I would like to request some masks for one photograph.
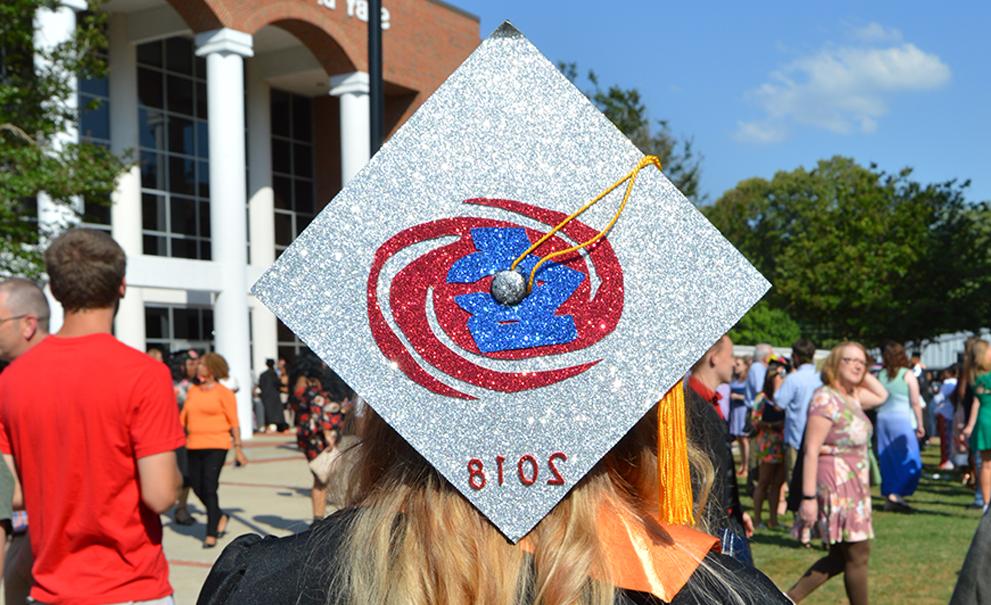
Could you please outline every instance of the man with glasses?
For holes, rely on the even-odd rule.
[[[50,310],[46,298],[40,287],[30,280],[14,277],[0,282],[0,360],[11,362],[48,337]],[[0,531],[11,537],[5,557],[0,562],[5,589],[5,600],[7,604],[26,603],[32,580],[31,574],[32,558],[27,530],[26,514],[22,512],[12,513],[12,505],[16,499],[18,507],[22,505],[13,457],[5,453],[4,458],[6,464],[0,466]]]

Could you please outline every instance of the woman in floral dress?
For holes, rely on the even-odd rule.
[[[787,594],[797,603],[834,575],[843,573],[847,596],[851,605],[866,605],[868,601],[867,577],[870,540],[874,537],[871,518],[868,453],[872,427],[863,410],[878,406],[886,400],[887,392],[874,377],[867,373],[867,357],[865,349],[859,343],[847,342],[833,348],[822,369],[823,386],[816,391],[810,404],[806,432],[800,516],[806,525],[818,524],[820,534],[830,552],[811,566]]]
[[[318,376],[305,376],[305,387],[298,396],[299,403],[296,411],[297,433],[297,444],[306,456],[308,462],[314,459],[324,451],[335,447],[339,440],[347,410],[344,402],[333,396],[324,387]],[[313,476],[313,485],[311,489],[311,496],[314,520],[322,519],[326,513],[327,485],[311,472]]]

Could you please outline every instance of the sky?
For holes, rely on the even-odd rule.
[[[914,178],[924,183],[954,179],[972,181],[965,197],[972,201],[991,200],[991,3],[973,1],[937,4],[912,1],[752,2],[692,3],[505,0],[454,0],[450,2],[480,17],[483,40],[507,18],[553,62],[576,62],[581,73],[594,69],[601,84],[639,88],[652,119],[666,119],[677,137],[690,138],[703,157],[701,189],[710,203],[746,177],[772,178],[776,171],[815,166],[815,161],[842,154],[891,172],[912,166]]]

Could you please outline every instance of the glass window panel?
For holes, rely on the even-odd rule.
[[[192,42],[190,39],[182,37],[173,37],[165,40],[165,53],[166,67],[171,71],[189,75],[193,75],[193,53]]]
[[[172,251],[171,256],[174,258],[184,258],[195,259],[199,258],[197,244],[199,240],[191,239],[171,238]]]
[[[209,240],[200,240],[200,254],[199,258],[203,260],[211,260],[211,244]]]
[[[96,78],[92,78],[80,79],[78,82],[79,91],[82,93],[105,97],[109,96],[108,77],[98,77]]]
[[[312,136],[311,131],[311,103],[309,98],[293,95],[292,98],[292,135],[294,139],[301,141],[310,141]]]
[[[208,201],[201,200],[199,203],[199,236],[207,238],[210,236],[210,205]]]
[[[174,338],[179,339],[191,339],[198,340],[202,339],[202,332],[200,322],[198,309],[182,308],[176,307],[172,309],[173,319],[172,333]]]
[[[287,210],[292,210],[292,183],[291,178],[279,176],[273,176],[273,186],[274,202],[275,208]]]
[[[291,342],[295,340],[295,335],[282,321],[277,319],[277,340],[280,342]]]
[[[288,174],[292,174],[291,153],[291,146],[289,142],[281,139],[276,139],[272,138],[272,170],[279,173]]]
[[[200,120],[196,120],[196,136],[197,144],[196,155],[201,158],[206,159],[209,157],[209,142],[208,125],[206,121]]]
[[[185,77],[168,75],[166,79],[167,87],[167,107],[168,111],[187,115],[192,115],[194,111],[193,96],[193,81]]]
[[[290,115],[291,97],[289,93],[273,89],[271,93],[270,103],[271,125],[272,134],[289,137],[290,135]]]
[[[162,41],[155,41],[137,45],[137,60],[139,64],[147,65],[157,67],[162,67]]]
[[[143,253],[147,255],[164,256],[168,256],[167,242],[167,238],[161,236],[145,235],[143,237]]]
[[[166,211],[166,199],[162,196],[146,193],[142,193],[142,220],[144,229],[154,231],[166,231],[167,227],[165,209]]]
[[[296,217],[296,235],[301,234],[310,223],[313,217],[309,215],[297,214]]]
[[[139,107],[139,145],[145,148],[165,150],[165,145],[164,135],[166,124],[165,114],[160,111],[143,107]]]
[[[191,156],[195,154],[194,133],[194,125],[192,120],[185,118],[175,116],[171,116],[168,121],[169,139],[169,150],[174,153],[179,153]]]
[[[198,195],[208,199],[209,196],[209,181],[210,177],[209,170],[209,163],[200,161],[202,162],[197,162],[197,175],[196,188]]]
[[[194,66],[195,70],[194,74],[197,79],[205,80],[207,76],[207,72],[206,63],[205,57],[197,56],[194,59]]]
[[[195,86],[196,96],[196,117],[203,119],[208,119],[208,114],[207,95],[205,82],[196,82]]]
[[[214,328],[213,325],[213,314],[212,309],[201,309],[203,330],[203,338],[207,340],[212,340]]]
[[[197,235],[197,203],[194,199],[172,196],[170,206],[170,215],[171,219],[170,228],[171,233],[182,234],[193,236]]]
[[[162,78],[162,73],[144,68],[138,68],[138,94],[140,104],[151,107],[162,108],[164,104],[164,96]]]
[[[148,189],[167,190],[165,165],[164,156],[153,152],[146,151],[142,151],[140,155],[140,166],[142,187]]]
[[[312,177],[312,154],[310,146],[298,143],[293,146],[293,171],[294,176]]]
[[[293,239],[292,216],[289,214],[275,213],[275,241],[276,245],[287,246],[291,243]]]
[[[285,359],[290,364],[294,361],[296,356],[295,351],[295,347],[291,345],[280,345],[278,348],[278,356]]]
[[[92,103],[95,99],[83,96],[80,100],[80,133],[82,137],[95,139],[110,140],[110,135],[109,107],[107,102],[97,100],[97,103]]]
[[[195,189],[195,160],[173,156],[168,156],[170,193],[193,194]]]
[[[83,220],[85,223],[106,225],[110,225],[110,201],[109,197],[100,198],[96,197],[85,197],[84,202]]]
[[[313,183],[307,180],[296,179],[294,191],[294,209],[298,212],[308,214],[314,213],[313,204]]]
[[[167,308],[157,307],[145,307],[145,320],[146,338],[151,339],[165,339],[169,338],[169,316]]]

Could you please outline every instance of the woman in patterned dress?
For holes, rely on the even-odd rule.
[[[297,431],[297,444],[306,456],[308,462],[314,459],[325,450],[334,448],[340,440],[340,432],[343,427],[346,412],[345,403],[332,395],[321,381],[319,376],[305,376],[305,386],[298,395],[299,402],[296,413]],[[311,471],[313,478],[313,485],[311,489],[311,497],[314,521],[322,519],[326,513],[327,485]]]
[[[867,354],[860,343],[846,342],[834,347],[822,368],[822,386],[816,391],[810,404],[806,432],[800,516],[806,525],[818,524],[820,534],[829,549],[829,554],[815,562],[787,593],[797,603],[834,575],[843,573],[847,596],[851,605],[868,604],[868,561],[873,534],[869,482],[868,449],[873,429],[863,410],[883,404],[888,393],[867,370]]]

